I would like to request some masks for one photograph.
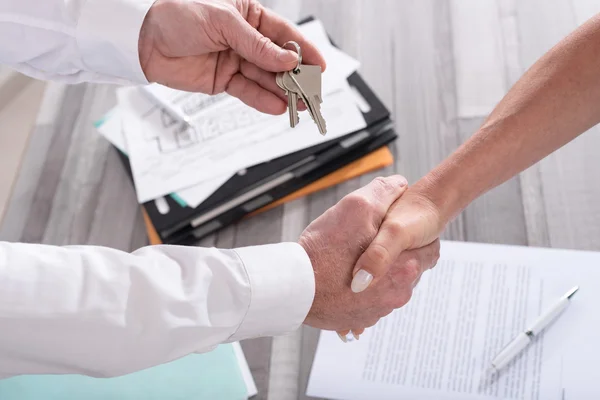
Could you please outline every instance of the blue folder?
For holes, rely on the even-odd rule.
[[[228,344],[219,346],[211,352],[203,354],[193,354],[172,362],[123,376],[111,378],[95,378],[78,375],[26,375],[0,380],[0,400],[205,400],[247,400],[247,391],[233,347]]]

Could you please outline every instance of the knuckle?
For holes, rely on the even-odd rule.
[[[373,243],[367,251],[367,255],[369,260],[372,264],[370,265],[380,268],[382,268],[390,264],[391,260],[391,256],[390,253],[386,247],[382,245],[377,243]]]
[[[384,228],[388,235],[394,238],[398,238],[403,236],[405,232],[404,226],[399,222],[398,221],[390,220],[391,221],[386,221]]]
[[[211,20],[220,22],[224,24],[228,23],[237,18],[239,13],[236,8],[227,4],[211,4],[211,7],[207,8],[208,16]]]
[[[345,202],[352,208],[357,212],[361,212],[370,210],[373,206],[372,201],[359,193],[353,192],[344,197]]]
[[[414,283],[418,279],[421,274],[421,265],[419,261],[415,258],[410,258],[412,259],[407,260],[404,266],[404,272],[409,283]]]
[[[255,42],[254,47],[254,52],[257,54],[265,56],[271,49],[273,45],[271,41],[271,40],[264,36],[262,36]]]
[[[374,178],[372,182],[372,183],[378,190],[386,192],[393,192],[395,189],[395,187],[389,179],[381,176],[377,176],[379,177]]]
[[[439,240],[435,240],[437,241],[435,242],[429,246],[428,247],[429,250],[426,255],[426,269],[431,269],[435,267],[440,258],[440,244]]]

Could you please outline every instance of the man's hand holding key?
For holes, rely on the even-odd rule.
[[[288,97],[278,86],[275,77],[277,72],[289,71],[297,67],[299,57],[293,50],[281,48],[288,41],[294,41],[300,46],[306,63],[319,66],[323,71],[326,67],[325,60],[316,47],[302,35],[294,25],[254,0],[197,0],[192,2],[171,0],[157,0],[147,14],[140,32],[139,47],[140,64],[147,79],[176,89],[211,94],[226,92],[261,112],[277,115],[285,113]]]
[[[298,65],[292,70],[278,73],[276,77],[276,83],[286,94],[288,98],[288,110],[290,118],[290,127],[294,128],[299,123],[298,108],[298,97],[302,100],[309,114],[317,126],[322,135],[326,135],[326,123],[321,113],[320,106],[322,102],[321,84],[322,70],[320,66],[316,65],[308,65],[302,64],[302,53],[301,48],[296,42],[289,42],[283,45],[292,44],[296,47],[298,54]]]

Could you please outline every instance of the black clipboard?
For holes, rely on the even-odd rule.
[[[168,236],[159,235],[164,244],[193,244],[204,237],[209,235],[240,220],[249,214],[300,189],[384,146],[395,140],[397,136],[391,126],[391,121],[387,120],[368,131],[361,131],[339,143],[336,147],[328,149],[316,155],[315,160],[304,163],[299,163],[291,168],[253,186],[251,190],[234,197],[219,206],[225,208],[221,210],[217,208],[214,214],[209,213],[201,214],[189,222],[184,229],[179,230]],[[264,188],[266,186],[268,190],[258,193],[253,192],[254,189]],[[362,139],[348,148],[348,144],[357,139]],[[283,182],[277,181],[281,177],[291,177]],[[270,182],[277,183],[272,187],[267,187]],[[334,156],[339,152],[344,154],[340,156]]]

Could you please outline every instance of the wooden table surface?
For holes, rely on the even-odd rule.
[[[600,9],[600,2],[593,0],[383,0],[272,0],[264,2],[293,21],[311,14],[321,19],[332,37],[343,50],[362,61],[361,74],[392,112],[399,138],[392,148],[396,158],[394,166],[296,201],[230,227],[202,241],[199,245],[225,248],[295,240],[306,225],[349,192],[369,182],[374,176],[401,173],[414,183],[476,130],[493,106],[526,69],[551,46]],[[131,184],[114,149],[97,134],[92,123],[116,104],[115,87],[95,85],[66,86],[53,83],[48,88],[1,228],[0,239],[60,245],[75,244],[103,245],[129,251],[148,244],[142,218]],[[448,228],[444,239],[591,250],[600,250],[600,127],[594,129],[535,166],[475,202]],[[243,345],[259,390],[258,399],[303,399],[318,332],[308,327],[288,336],[247,341]]]

